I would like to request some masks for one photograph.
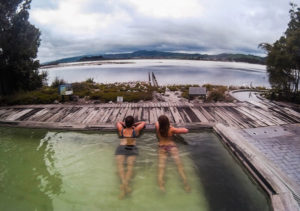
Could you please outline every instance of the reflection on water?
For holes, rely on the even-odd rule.
[[[156,134],[146,133],[136,140],[139,151],[134,167],[134,172],[131,182],[132,192],[123,200],[119,200],[120,185],[115,158],[115,150],[120,141],[117,134],[105,134],[70,132],[48,132],[41,130],[36,130],[9,128],[0,128],[0,210],[184,210],[242,210],[267,210],[268,206],[265,198],[258,187],[254,185],[240,168],[226,156],[230,157],[212,133],[193,133],[182,136],[194,143],[199,138],[204,141],[191,147],[177,143],[180,158],[192,189],[190,193],[186,193],[175,163],[170,156],[166,160],[165,182],[166,193],[160,191],[157,180],[158,170],[158,151]],[[232,190],[228,184],[234,186]]]
[[[260,65],[243,63],[225,62],[202,61],[182,60],[131,60],[135,64],[114,64],[92,65],[77,66],[61,67],[46,69],[49,74],[49,84],[53,81],[56,76],[70,82],[75,82],[82,81],[88,78],[94,78],[95,82],[106,83],[136,81],[148,81],[148,72],[154,72],[157,77],[159,84],[163,85],[170,84],[204,84],[206,83],[228,85],[248,85],[252,82],[254,86],[264,86],[269,87],[269,84],[266,73],[266,66]]]
[[[210,210],[230,210],[257,211],[255,210],[264,211],[272,210],[267,202],[267,198],[258,185],[253,185],[253,181],[250,180],[246,172],[238,165],[236,163],[234,159],[214,134],[210,133],[199,133],[198,136],[191,134],[187,134],[186,137],[189,141],[190,156],[194,161],[195,168],[203,186]]]
[[[45,131],[39,130],[12,129],[0,128],[0,206],[0,210],[52,210],[53,208],[51,198],[61,193],[61,187],[62,183],[60,174],[52,168],[55,161],[53,155],[54,151],[43,144],[39,146],[40,140],[42,140],[46,133]]]

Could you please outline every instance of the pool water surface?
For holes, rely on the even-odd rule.
[[[185,192],[183,184],[179,176],[176,166],[170,156],[167,160],[165,179],[165,193],[160,190],[157,183],[158,163],[158,156],[157,139],[154,133],[144,133],[137,141],[139,152],[134,167],[134,175],[130,184],[132,192],[121,201],[118,197],[120,193],[120,180],[118,176],[116,162],[114,153],[120,141],[116,133],[92,133],[53,131],[0,127],[0,210],[173,210],[270,210],[268,199],[262,190],[247,174],[224,147],[215,134],[211,132],[188,133],[182,136],[190,145],[185,145],[181,142],[177,143],[180,157],[191,188],[189,193]]]

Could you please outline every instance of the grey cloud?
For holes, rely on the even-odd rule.
[[[43,61],[47,61],[64,57],[76,56],[86,54],[93,54],[109,52],[126,52],[141,49],[161,50],[170,51],[189,51],[210,52],[253,53],[262,54],[261,50],[257,49],[257,45],[262,42],[273,42],[281,36],[287,26],[289,20],[289,16],[288,12],[290,8],[287,0],[254,0],[250,1],[242,0],[229,0],[225,1],[213,0],[200,0],[204,8],[203,14],[196,18],[184,18],[178,19],[151,17],[137,12],[134,6],[117,0],[103,1],[90,0],[82,9],[82,12],[87,14],[92,13],[112,14],[122,12],[124,12],[130,16],[131,21],[120,25],[112,25],[109,30],[99,31],[99,36],[93,39],[80,39],[76,37],[61,36],[60,32],[53,28],[48,28],[48,25],[36,25],[42,30],[42,43],[39,53],[39,58]],[[36,0],[34,6],[38,8],[48,8],[44,0]],[[57,5],[57,1],[51,1],[50,7],[55,8]],[[299,0],[294,2],[299,4]]]

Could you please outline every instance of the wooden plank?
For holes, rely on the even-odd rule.
[[[83,111],[80,116],[79,116],[75,119],[72,120],[77,123],[81,123],[86,119],[88,115],[94,108],[92,107],[87,107],[86,110]]]
[[[198,118],[200,121],[201,122],[209,122],[208,119],[206,119],[204,115],[197,109],[193,107],[190,107],[190,108]]]
[[[99,123],[103,123],[104,119],[105,117],[106,119],[106,117],[109,113],[110,112],[110,108],[106,107],[104,109],[103,107],[101,111],[102,115],[99,117],[98,122]]]
[[[16,121],[27,121],[29,118],[33,116],[40,111],[44,109],[42,108],[31,108],[33,109],[29,112],[23,115],[16,119]]]
[[[187,123],[192,122],[192,121],[189,117],[185,112],[183,109],[183,107],[177,107],[179,113],[184,122]]]
[[[134,108],[133,107],[129,107],[129,108],[126,114],[126,118],[128,116],[134,116]]]
[[[246,124],[250,125],[247,127],[252,127],[252,128],[256,127],[260,127],[260,126],[257,122],[250,118],[244,115],[233,107],[231,107],[227,106],[227,107],[220,108],[228,115],[235,121],[239,124]]]
[[[260,108],[255,107],[251,107],[251,110],[253,110],[257,112],[257,114],[258,112],[261,117],[262,115],[262,118],[266,119],[271,122],[272,122],[273,125],[276,125],[285,124],[289,122],[285,122],[281,120],[273,115],[271,114],[273,113],[264,110]]]
[[[176,124],[177,123],[183,123],[184,122],[179,113],[178,109],[175,107],[171,107],[170,110]]]
[[[88,124],[90,123],[91,125],[91,122],[95,116],[99,111],[99,109],[94,107],[93,109],[92,107],[89,113],[88,115],[87,113],[87,117],[81,122],[84,124]]]
[[[27,121],[35,121],[45,114],[49,112],[49,109],[45,108],[41,110],[36,113],[28,118]]]
[[[220,114],[219,116],[217,112],[216,114],[216,111],[217,107],[211,106],[209,107],[205,107],[204,110],[206,110],[209,115],[211,115],[216,122],[223,123],[224,125],[228,125],[227,121],[223,118],[222,117]]]
[[[7,109],[5,113],[1,114],[0,119],[6,120],[5,119],[9,116],[15,114],[15,112],[21,111],[23,109]]]
[[[81,107],[80,107],[74,106],[76,107],[71,107],[71,108],[68,112],[64,117],[60,119],[60,122],[67,122],[71,119],[72,119],[73,116],[83,108]]]
[[[6,113],[8,109],[0,109],[0,118],[2,114]]]
[[[197,109],[202,113],[209,122],[215,122],[215,121],[214,117],[207,112],[204,108],[205,107],[198,107]]]
[[[164,115],[164,113],[162,109],[162,108],[156,107],[158,108],[155,108],[156,112],[157,120],[159,116]]]
[[[108,120],[111,115],[115,109],[114,108],[110,108],[108,113],[107,114],[102,120],[103,123],[107,123]]]
[[[136,118],[137,116],[137,121],[141,121],[142,119],[142,114],[143,108],[141,107],[139,107],[137,112],[135,112],[135,115],[137,113]]]
[[[103,116],[104,116],[107,111],[107,109],[103,107],[98,109],[96,114],[94,115],[93,119],[92,119],[90,124],[98,124],[102,123]]]
[[[195,114],[192,110],[191,107],[184,107],[183,109],[188,117],[190,118],[191,122],[200,122],[200,120]]]
[[[61,115],[62,116],[67,112],[68,108],[65,108],[63,107],[61,108],[49,118],[48,117],[47,122],[56,122],[57,119],[60,119]]]
[[[156,112],[153,108],[149,108],[149,122],[151,123],[155,123],[157,120]]]
[[[235,117],[228,111],[222,107],[220,106],[216,108],[215,112],[224,119],[227,123],[229,125],[236,128],[247,128],[252,127],[252,124],[248,125],[247,122],[239,121],[241,119]]]
[[[34,109],[24,109],[20,111],[12,114],[7,117],[6,116],[6,120],[13,121],[19,118],[27,113],[28,113]]]
[[[72,119],[78,118],[77,117],[82,111],[83,107],[73,107],[70,111],[68,115],[60,121],[63,122],[69,122],[71,121],[72,123]]]
[[[48,112],[46,113],[42,116],[40,116],[40,117],[37,121],[43,122],[47,122],[49,118],[50,118],[54,115],[58,113],[62,108],[56,107],[51,107],[53,108],[49,108]]]
[[[125,107],[120,110],[118,115],[116,119],[117,123],[119,121],[124,121],[125,116],[129,108],[127,107]]]
[[[264,123],[266,126],[275,125],[274,123],[263,117],[264,116],[254,110],[251,109],[251,111],[249,107],[239,107],[239,109],[245,111],[243,112],[247,112],[250,115],[254,117]]]
[[[165,107],[163,108],[164,114],[165,115],[169,118],[170,123],[174,123],[175,121],[173,117],[169,107]]]
[[[255,122],[255,123],[258,127],[262,127],[267,126],[269,125],[259,119],[252,115],[246,111],[245,111],[239,107],[235,107],[234,109],[238,111],[241,114],[239,115],[246,116],[245,119],[249,119],[254,122]]]
[[[280,108],[279,108],[274,107],[270,108],[271,113],[276,117],[285,122],[294,123],[298,123],[300,122],[300,118],[297,118],[297,116],[295,116],[290,113],[286,110],[284,110]]]
[[[115,107],[117,108],[114,108],[112,113],[109,117],[107,121],[109,123],[115,123],[116,121],[117,116],[121,108]]]
[[[136,122],[137,120],[138,122],[138,108],[136,107],[134,107],[134,112],[133,116]]]
[[[149,108],[145,107],[144,106],[142,113],[142,120],[148,122],[146,123],[150,123],[149,112]]]

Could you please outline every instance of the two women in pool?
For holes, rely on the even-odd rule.
[[[133,169],[135,160],[138,153],[138,149],[136,146],[136,137],[140,135],[141,130],[145,127],[146,123],[144,122],[140,122],[134,123],[134,119],[132,116],[128,116],[125,118],[125,122],[118,122],[116,125],[119,135],[121,139],[120,144],[117,148],[115,152],[119,176],[121,180],[121,184],[120,188],[121,192],[119,197],[121,198],[125,197],[126,194],[131,192],[131,187],[130,189],[129,184],[133,174]],[[182,179],[184,184],[184,188],[187,192],[190,191],[186,176],[184,172],[183,166],[180,159],[178,150],[172,138],[174,134],[179,134],[188,133],[188,130],[185,128],[176,128],[171,126],[168,117],[163,115],[158,118],[158,122],[155,123],[156,132],[159,140],[158,161],[158,180],[159,188],[163,191],[165,191],[164,180],[164,175],[166,164],[166,159],[170,153],[174,161],[177,166],[178,172]],[[125,160],[127,164],[127,171],[125,172],[124,168],[124,164]]]

